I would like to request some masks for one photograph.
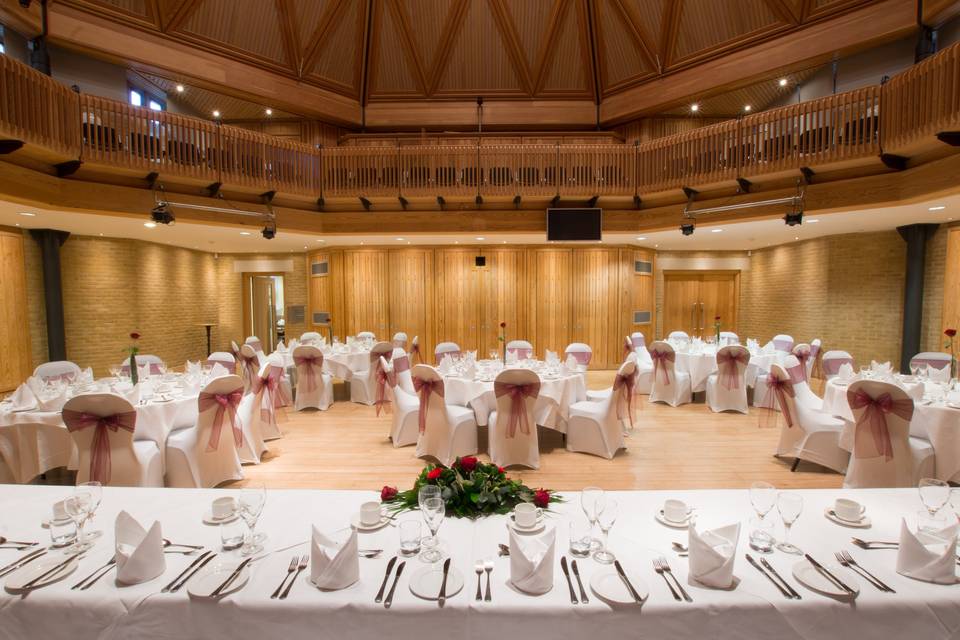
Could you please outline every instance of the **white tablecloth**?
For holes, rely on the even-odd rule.
[[[676,369],[690,374],[693,393],[705,391],[707,378],[718,370],[716,362],[716,349],[712,347],[705,347],[701,353],[685,352],[677,351],[675,365]],[[767,354],[760,353],[752,354],[745,372],[745,379],[748,386],[754,386],[758,374],[768,372],[773,363],[781,363],[788,354],[781,352]]]
[[[537,424],[565,433],[570,405],[586,399],[586,386],[583,374],[575,373],[547,380],[541,377],[540,393],[534,408],[534,415]],[[461,377],[449,376],[444,378],[445,398],[447,403],[473,408],[478,426],[487,426],[490,413],[496,410],[497,405],[493,381],[470,380]]]
[[[822,562],[832,562],[834,551],[846,550],[898,593],[882,593],[860,579],[861,594],[852,604],[813,593],[794,580],[789,569],[798,559],[776,551],[767,559],[802,595],[802,600],[787,600],[743,558],[748,549],[746,520],[751,512],[747,491],[623,492],[607,495],[620,503],[620,515],[610,535],[610,545],[635,583],[646,583],[651,595],[643,606],[608,606],[591,592],[589,605],[571,605],[558,558],[568,550],[567,517],[583,518],[575,492],[548,514],[548,524],[558,528],[552,590],[541,596],[527,596],[508,586],[510,559],[497,557],[497,543],[508,542],[505,517],[444,521],[438,535],[452,555],[452,567],[464,573],[465,589],[449,598],[444,609],[409,592],[410,577],[425,565],[415,559],[408,560],[390,610],[373,602],[387,563],[398,547],[398,535],[394,527],[360,535],[360,548],[385,548],[381,558],[360,560],[360,581],[344,591],[322,592],[308,584],[309,569],[300,575],[287,600],[270,600],[293,554],[309,553],[306,543],[313,523],[327,530],[344,526],[361,501],[375,498],[375,492],[271,490],[258,529],[268,534],[267,548],[281,550],[253,563],[250,583],[217,603],[191,600],[185,591],[162,595],[159,590],[191,562],[193,558],[169,554],[163,576],[136,586],[117,587],[109,575],[87,591],[72,591],[68,588],[113,556],[113,521],[122,508],[148,525],[158,518],[165,536],[176,542],[204,544],[218,551],[219,530],[202,524],[201,515],[212,498],[232,493],[225,490],[106,489],[92,527],[105,533],[74,575],[24,597],[0,591],[0,638],[151,639],[211,638],[296,640],[378,638],[421,640],[425,637],[456,638],[668,638],[680,640],[776,639],[847,640],[854,638],[916,638],[926,640],[956,638],[960,632],[960,585],[945,586],[915,581],[895,573],[896,551],[861,551],[850,544],[851,534],[878,540],[897,539],[902,514],[910,519],[921,506],[915,490],[803,490],[804,508],[790,539]],[[738,581],[733,591],[715,590],[687,584],[687,561],[669,550],[671,541],[686,541],[686,533],[660,526],[652,515],[669,496],[683,499],[696,508],[703,528],[744,520],[733,572]],[[39,523],[55,500],[68,496],[71,488],[3,485],[0,494],[6,514],[0,533],[14,539],[42,539],[46,534]],[[874,526],[866,531],[847,529],[825,520],[823,510],[842,494],[865,503]],[[650,564],[657,556],[665,556],[694,601],[676,602]],[[492,602],[475,602],[475,561],[493,559]],[[590,560],[578,561],[586,589],[594,573],[609,569]],[[14,551],[0,551],[0,564],[18,557]],[[400,518],[419,518],[414,512]]]
[[[364,371],[367,371],[370,367],[370,350],[360,350],[362,351],[340,352],[332,352],[324,351],[324,371],[334,376],[343,380],[350,380],[354,374]]]
[[[943,480],[960,480],[960,409],[953,408],[942,402],[924,404],[920,399],[923,395],[922,383],[907,383],[903,386],[915,401],[914,414],[910,424],[910,436],[928,440],[933,447],[936,457],[936,476]],[[845,420],[845,425],[841,433],[840,447],[852,452],[854,432],[853,415],[846,397],[848,386],[833,378],[826,383],[824,394],[824,411]]]

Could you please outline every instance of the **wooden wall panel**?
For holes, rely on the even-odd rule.
[[[942,320],[941,332],[949,328],[960,329],[960,227],[950,228],[948,236],[944,280]],[[945,339],[941,333],[940,337],[941,341],[939,347],[935,350],[940,351]]]
[[[636,331],[642,332],[648,343],[653,341],[655,334],[656,303],[654,292],[654,281],[655,259],[653,250],[639,249],[620,249],[620,271],[621,278],[620,291],[622,299],[617,349],[622,350],[620,343],[624,338]],[[635,266],[636,261],[650,262],[650,273],[637,273]],[[649,312],[649,322],[634,322],[636,312]]]
[[[22,232],[0,229],[0,354],[0,392],[13,390],[31,374],[31,348],[28,321],[23,239]]]
[[[571,341],[571,289],[570,285],[572,249],[536,249],[531,252],[533,282],[531,288],[535,293],[531,302],[534,352],[542,356],[546,349],[561,352]]]
[[[437,281],[436,296],[436,323],[435,342],[454,341],[463,349],[476,349],[478,344],[479,304],[480,283],[474,264],[475,250],[465,249],[441,249],[436,252]],[[425,350],[424,355],[429,357]]]
[[[433,318],[433,249],[404,249],[389,251],[389,331],[382,337],[389,340],[398,330],[407,333],[409,341],[418,336],[422,354],[433,353],[434,340],[428,320]]]
[[[372,331],[379,337],[387,336],[388,328],[388,283],[387,279],[388,255],[386,249],[371,249],[367,250],[348,250],[343,252],[343,304],[342,315],[346,324],[336,329],[347,335],[355,335],[361,331]]]
[[[506,331],[507,339],[522,339],[531,340],[529,325],[527,321],[528,311],[527,299],[532,295],[525,269],[525,250],[510,248],[508,249],[497,249],[481,252],[487,258],[487,267],[478,270],[482,282],[480,306],[480,329],[479,356],[487,357],[490,351],[501,348],[498,339],[500,321],[507,323]]]
[[[589,344],[593,350],[593,365],[600,368],[614,368],[620,361],[620,341],[617,336],[618,322],[616,310],[618,306],[618,269],[619,253],[617,249],[594,248],[572,251],[571,292],[571,341]]]

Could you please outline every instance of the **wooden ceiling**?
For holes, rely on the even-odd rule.
[[[435,99],[524,98],[599,99],[730,52],[781,36],[875,1],[872,0],[54,0],[99,17],[158,33],[168,38],[234,58],[364,102]]]

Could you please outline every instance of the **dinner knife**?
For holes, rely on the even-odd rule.
[[[615,568],[619,576],[630,592],[636,603],[641,604],[643,603],[643,601],[627,577],[618,559],[614,561]]]
[[[39,558],[47,553],[47,550],[43,549],[37,549],[17,559],[0,569],[0,577],[1,577],[18,569],[28,563]]]
[[[238,565],[226,580],[209,595],[211,598],[219,596],[236,578],[242,571],[254,558],[248,558]]]
[[[794,589],[790,583],[785,580],[765,558],[761,557],[760,560],[761,564],[776,578],[781,582],[786,589],[790,592],[794,599],[802,599],[801,595]]]
[[[397,561],[397,556],[393,556],[388,563],[382,583],[376,595],[375,602],[378,603],[382,602],[383,597],[386,587],[388,581],[392,571]]]
[[[191,579],[211,561],[218,555],[213,553],[208,556],[195,568],[170,589],[171,594],[178,591]]]
[[[568,585],[571,602],[573,604],[579,604],[579,603],[570,578],[566,556],[561,556],[561,567],[564,574],[566,578]]]
[[[438,603],[439,607],[443,607],[446,599],[446,588],[449,570],[451,562],[451,558],[448,557],[444,562],[443,567],[443,577],[438,599]]]
[[[571,567],[578,584],[580,595],[581,602],[585,604],[589,603],[588,597],[583,586],[578,568],[578,564],[575,558],[571,563]]]
[[[73,554],[40,575],[34,578],[22,586],[20,590],[26,590],[31,588],[36,584],[46,578],[60,571],[71,562],[81,556],[85,551],[81,551]]]
[[[161,593],[166,593],[170,591],[172,587],[192,569],[210,555],[213,551],[206,551],[198,557],[192,562],[179,574],[165,586],[162,588]]]
[[[754,567],[770,581],[781,593],[786,599],[792,599],[793,595],[789,592],[762,567],[758,564],[751,554],[747,553],[745,557],[750,564]]]
[[[388,609],[391,607],[396,586],[405,567],[405,561],[402,561],[397,568],[397,570],[391,587],[384,602],[384,607]]]
[[[854,594],[853,590],[834,575],[822,565],[808,554],[805,554],[805,557],[815,568],[820,573],[834,584],[845,591],[849,594]]]

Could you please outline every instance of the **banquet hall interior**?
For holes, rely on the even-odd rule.
[[[654,599],[651,637],[691,637],[707,627],[678,628],[668,617],[672,608],[707,602],[728,623],[752,606],[742,593],[765,599],[772,613],[735,637],[828,638],[858,630],[949,638],[960,632],[955,558],[960,499],[960,402],[955,339],[960,303],[960,2],[948,0],[0,0],[0,497],[11,509],[0,510],[1,637],[62,637],[63,621],[45,619],[42,606],[87,597],[95,612],[74,624],[80,637],[194,637],[206,626],[242,638],[271,632],[257,607],[319,604],[313,615],[337,615],[355,597],[363,617],[343,635],[366,638],[382,624],[384,588],[401,584],[395,608],[447,607],[464,638],[480,633],[464,616],[490,609],[490,584],[520,604],[481,628],[519,631],[541,619],[580,601],[582,629]],[[229,624],[204,604],[233,599],[240,613]],[[163,594],[190,613],[174,623],[152,595]],[[936,603],[946,616],[916,612],[916,602]],[[801,616],[828,612],[829,629]]]

